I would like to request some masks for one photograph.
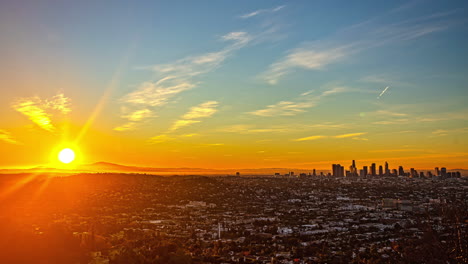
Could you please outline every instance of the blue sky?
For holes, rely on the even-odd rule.
[[[268,166],[278,162],[288,166],[308,166],[307,162],[325,162],[344,159],[384,159],[382,151],[388,150],[411,157],[423,157],[437,154],[434,147],[452,149],[459,166],[468,161],[466,134],[468,130],[467,84],[468,60],[467,3],[462,1],[139,1],[132,3],[124,1],[5,1],[0,6],[0,26],[3,40],[0,44],[2,82],[2,119],[0,123],[4,138],[13,138],[20,143],[25,134],[14,136],[14,131],[28,125],[28,114],[11,104],[22,98],[42,97],[43,102],[57,94],[64,94],[71,102],[71,110],[65,119],[79,129],[91,119],[95,130],[138,146],[144,153],[151,153],[154,148],[166,153],[178,148],[191,157],[190,165],[198,164],[193,159],[211,157],[197,152],[198,145],[223,147],[205,153],[216,153],[227,158],[218,161],[221,167],[233,166],[232,157],[246,155],[251,162],[238,157],[239,164],[246,166]],[[299,158],[293,153],[304,153],[309,148],[326,149],[326,155],[305,154]],[[330,148],[349,153],[334,156]],[[92,156],[97,160],[107,159],[103,154]],[[278,155],[291,147],[291,155]],[[171,161],[169,165],[186,165]],[[149,157],[142,162],[151,165]],[[141,159],[136,158],[130,163],[138,163]]]

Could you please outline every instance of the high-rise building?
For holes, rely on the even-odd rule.
[[[405,176],[405,172],[403,166],[399,166],[398,173],[399,176]]]
[[[447,171],[445,167],[442,167],[440,170],[440,176],[445,177],[447,176]]]
[[[435,167],[435,176],[440,176],[440,174],[439,167]]]
[[[332,168],[333,176],[338,177],[344,177],[345,173],[344,171],[344,167],[339,164],[332,164]]]
[[[379,166],[379,176],[382,176],[383,174],[383,168],[380,164]]]
[[[316,174],[316,170],[314,168],[313,170],[312,176],[313,175],[314,176],[318,176]]]
[[[349,168],[350,168],[350,172],[349,175],[352,176],[358,176],[358,172],[356,167],[355,160],[354,161],[353,159],[352,164]]]
[[[390,170],[389,169],[388,162],[385,162],[385,175],[388,176],[390,175]]]
[[[367,176],[368,174],[368,167],[367,166],[363,166],[363,172],[364,176]]]
[[[376,165],[377,164],[373,163],[372,162],[370,170],[370,174],[373,176],[376,176]]]
[[[398,175],[398,173],[397,169],[393,169],[392,172],[393,175],[396,176]]]

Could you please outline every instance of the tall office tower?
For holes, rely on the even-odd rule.
[[[420,173],[420,178],[424,178],[425,176],[424,172],[422,170]]]
[[[383,174],[383,168],[380,164],[379,166],[379,176],[382,176]]]
[[[445,167],[442,167],[440,170],[440,176],[445,177],[447,176],[447,171]]]
[[[335,177],[339,176],[338,175],[338,168],[339,164],[332,164],[332,175]]]
[[[386,176],[390,175],[390,170],[389,169],[388,162],[385,162],[385,174]]]
[[[403,166],[399,166],[398,173],[399,176],[404,176],[405,174]]]
[[[333,172],[333,176],[338,177],[344,177],[345,173],[344,171],[344,167],[339,164],[333,164],[332,166]]]
[[[352,164],[350,167],[350,176],[358,176],[358,174],[357,169],[355,163],[355,159],[354,161],[353,159]]]
[[[398,174],[398,173],[397,169],[393,169],[392,172],[393,176],[397,176]]]
[[[435,167],[435,176],[440,176],[440,174],[439,167]]]
[[[313,170],[312,176],[313,175],[314,176],[318,176],[316,174],[316,170],[314,168]]]
[[[412,177],[416,177],[417,175],[417,173],[415,169],[413,168],[411,168],[410,171],[410,176]]]
[[[370,174],[373,176],[376,176],[376,165],[377,164],[373,163],[371,165],[370,171],[371,170]]]
[[[363,166],[363,170],[364,176],[367,176],[368,174],[368,167],[367,166]]]

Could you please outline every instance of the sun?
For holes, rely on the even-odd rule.
[[[58,159],[63,163],[67,164],[70,163],[75,160],[75,153],[72,149],[68,148],[65,148],[60,151],[58,155]]]

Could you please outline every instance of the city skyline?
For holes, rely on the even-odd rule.
[[[179,167],[217,169],[250,168],[268,168],[329,169],[331,164],[346,164],[353,159],[367,166],[386,162],[423,170],[443,166],[449,169],[468,169],[468,100],[467,5],[466,1],[409,1],[342,3],[338,6],[326,1],[270,1],[202,2],[142,1],[137,3],[84,1],[56,3],[51,1],[3,1],[0,5],[0,28],[4,37],[0,45],[0,82],[2,94],[0,100],[0,168],[25,168],[38,166],[68,168],[100,161],[142,167]],[[67,156],[57,157],[65,149],[73,150]]]

